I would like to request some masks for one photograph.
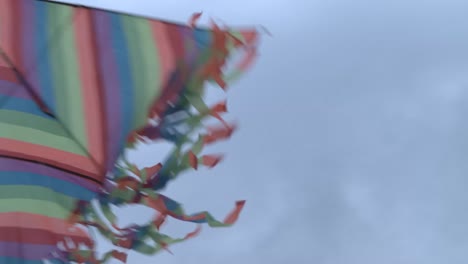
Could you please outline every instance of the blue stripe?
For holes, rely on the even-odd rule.
[[[42,117],[48,119],[54,119],[44,113],[40,110],[35,102],[29,99],[20,98],[14,97],[9,97],[7,101],[4,101],[4,103],[1,107],[1,109],[19,111],[19,112],[23,112]]]
[[[134,89],[134,85],[132,75],[131,63],[130,62],[129,53],[125,31],[122,25],[122,19],[120,15],[115,14],[111,14],[110,18],[111,22],[111,31],[112,45],[117,65],[118,76],[116,76],[119,81],[120,103],[121,129],[119,143],[119,154],[125,146],[126,138],[132,129],[133,113],[134,104],[133,106],[134,97],[133,93]]]
[[[42,2],[38,1],[34,1],[36,9],[35,20],[36,25],[34,30],[35,34],[35,38],[37,45],[35,45],[36,49],[36,62],[37,64],[35,70],[39,73],[37,74],[40,85],[40,92],[41,96],[46,103],[48,107],[50,107],[52,111],[56,111],[54,88],[54,84],[52,80],[51,67],[49,56],[50,56],[49,48],[54,46],[54,43],[48,43],[50,35],[57,25],[52,26],[52,32],[49,34],[50,27],[48,24],[48,6]]]
[[[0,257],[0,264],[41,264],[45,263],[41,260],[32,260],[19,258],[9,257]]]
[[[0,171],[0,185],[32,185],[44,187],[49,188],[59,193],[82,200],[90,200],[94,198],[95,194],[92,192],[76,184],[51,177],[39,174],[27,172],[4,171]]]
[[[195,43],[196,47],[200,50],[206,50],[210,48],[211,46],[213,32],[212,34],[210,31],[199,29],[197,29],[193,31],[193,36]]]

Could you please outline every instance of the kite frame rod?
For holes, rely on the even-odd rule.
[[[115,14],[125,15],[137,18],[140,18],[152,20],[156,20],[163,23],[187,27],[191,27],[188,24],[171,20],[139,14],[112,9],[92,6],[80,4],[76,4],[51,0],[31,0],[34,1],[45,2],[59,5],[63,5],[72,7],[89,9],[94,10],[107,12]],[[235,26],[236,31],[248,30],[252,30],[252,26]],[[212,29],[208,27],[198,26],[196,27],[200,30],[204,30],[211,31]],[[264,27],[260,25],[262,28]]]
[[[96,184],[100,186],[103,184],[99,181],[90,176],[67,169],[66,169],[52,164],[40,162],[36,160],[32,159],[16,157],[17,156],[12,156],[0,154],[0,158],[5,158],[23,161],[39,164],[44,166],[62,171],[75,175],[86,180],[91,181]]]
[[[32,87],[23,75],[19,70],[14,64],[9,57],[0,46],[0,55],[5,61],[8,65],[14,71],[16,76],[31,96],[33,100],[37,103],[41,111],[51,117],[55,118],[55,116],[51,111],[47,105],[34,90]]]
[[[11,67],[17,76],[17,77],[21,82],[38,106],[41,111],[51,117],[59,123],[64,130],[69,136],[78,146],[86,155],[96,167],[99,172],[101,167],[94,157],[89,152],[87,148],[81,143],[61,120],[51,112],[47,105],[35,91],[26,79],[23,74],[18,69],[1,47],[0,48],[0,56],[5,60],[9,67]]]
[[[147,15],[138,14],[129,12],[121,11],[114,9],[105,8],[92,6],[87,5],[64,2],[52,0],[32,0],[34,1],[45,2],[59,5],[63,5],[72,7],[89,9],[94,10],[107,12],[115,14],[125,15],[133,17],[159,21],[163,23],[170,24],[172,24],[181,26],[185,26],[189,26],[183,23],[160,18]],[[209,30],[209,28],[200,28],[203,29]]]

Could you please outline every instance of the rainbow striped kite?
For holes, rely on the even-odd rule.
[[[0,263],[16,264],[55,263],[103,263],[113,258],[126,262],[128,249],[145,254],[153,254],[161,250],[168,250],[168,246],[194,236],[198,229],[182,238],[172,238],[158,231],[167,217],[215,227],[232,225],[236,220],[245,202],[240,201],[224,221],[218,221],[206,212],[187,215],[177,202],[158,192],[184,171],[202,166],[214,167],[220,160],[221,156],[201,154],[204,146],[229,137],[234,130],[234,126],[224,121],[221,116],[226,110],[225,101],[209,107],[202,101],[206,82],[213,82],[225,89],[227,82],[238,77],[254,60],[259,35],[255,29],[233,30],[214,25],[205,29],[196,27],[195,22],[201,14],[195,14],[187,25],[183,25],[92,8],[35,0],[0,0]],[[147,168],[139,168],[124,158],[125,151],[135,147],[137,143],[152,142],[165,139],[175,147],[166,160]],[[156,217],[144,225],[119,227],[111,207],[140,203],[157,211]],[[112,251],[98,254],[89,231],[91,227],[97,230],[116,247]],[[201,121],[211,117],[219,120],[219,125],[204,128]],[[240,58],[228,72],[224,70],[232,58]]]

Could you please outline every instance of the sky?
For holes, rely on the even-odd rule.
[[[188,173],[170,185],[165,193],[183,204],[188,212],[206,210],[221,218],[231,209],[235,200],[246,199],[247,204],[239,220],[233,227],[225,229],[204,228],[198,237],[170,248],[175,254],[162,253],[152,257],[131,254],[128,262],[176,264],[196,263],[215,264],[259,263],[332,264],[465,264],[468,257],[468,176],[468,122],[468,28],[468,1],[440,0],[202,0],[77,0],[69,1],[183,22],[194,12],[203,11],[206,19],[213,17],[233,26],[263,25],[272,33],[273,37],[263,36],[260,48],[260,55],[253,68],[228,90],[230,118],[239,121],[241,127],[229,142],[216,145],[214,149],[227,153],[225,161],[214,169]],[[155,145],[143,147],[131,155],[141,165],[152,164],[164,156],[167,146]],[[193,224],[172,222],[167,225],[167,233],[181,235],[193,229]],[[149,218],[148,212],[138,208],[124,214],[125,221],[141,221]]]

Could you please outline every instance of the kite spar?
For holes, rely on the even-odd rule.
[[[182,173],[200,166],[214,167],[223,157],[201,153],[204,146],[230,137],[235,128],[220,117],[227,110],[225,101],[209,107],[202,101],[206,82],[213,82],[225,89],[227,82],[237,77],[249,67],[255,57],[258,35],[255,29],[232,29],[222,28],[213,23],[211,28],[196,28],[195,23],[200,14],[194,15],[189,24],[185,25],[103,10],[39,0],[0,0],[0,263],[43,263],[44,259],[51,263],[103,263],[112,258],[125,262],[128,250],[150,255],[196,235],[200,228],[182,238],[172,238],[160,232],[160,225],[168,218],[216,227],[233,225],[245,202],[239,201],[224,221],[217,221],[208,211],[187,215],[179,203],[159,193],[170,182]],[[125,151],[139,144],[160,140],[171,142],[174,148],[167,159],[147,168],[139,168],[125,159]],[[154,209],[158,215],[145,225],[119,226],[111,207],[138,203]],[[90,228],[94,228],[115,246],[114,250],[98,256],[95,250],[95,242],[90,235]],[[228,72],[222,70],[235,51],[241,53],[243,59]],[[216,118],[220,125],[204,128],[201,122],[208,118]]]

